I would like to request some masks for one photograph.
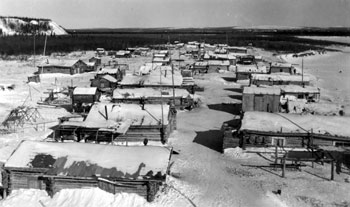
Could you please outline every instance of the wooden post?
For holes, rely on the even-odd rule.
[[[331,180],[334,180],[334,160],[332,160],[331,163]]]
[[[312,132],[313,134],[313,129],[311,129],[310,139],[311,139],[312,154],[312,157],[314,157],[314,148],[313,137]],[[312,161],[312,168],[314,168],[314,161]]]
[[[279,163],[278,162],[278,159],[277,161],[278,157],[278,147],[276,142],[275,147],[275,164]]]
[[[285,178],[285,174],[286,164],[286,157],[283,157],[282,160],[282,177]]]

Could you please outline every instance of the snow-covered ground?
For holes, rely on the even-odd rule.
[[[197,93],[201,101],[201,106],[191,111],[179,111],[177,117],[177,129],[169,139],[169,143],[177,154],[172,155],[171,166],[171,174],[167,179],[167,184],[160,191],[153,203],[146,203],[144,199],[136,195],[130,194],[121,194],[113,195],[97,189],[67,189],[56,194],[53,198],[49,198],[45,191],[31,190],[21,190],[13,192],[8,199],[0,202],[0,206],[132,206],[248,206],[296,206],[350,206],[350,184],[344,181],[350,176],[349,171],[336,175],[334,181],[329,181],[330,173],[330,164],[316,165],[314,169],[309,164],[300,171],[287,171],[286,178],[281,178],[281,170],[267,167],[273,159],[271,154],[264,151],[258,153],[248,153],[238,149],[226,150],[225,154],[221,153],[222,147],[222,135],[220,129],[223,123],[239,117],[239,105],[241,101],[241,85],[233,82],[234,72],[204,74],[198,75],[195,79],[198,84],[206,90]],[[30,83],[32,101],[29,95],[29,86],[26,82],[27,76],[36,71],[31,63],[14,61],[0,61],[0,69],[4,71],[0,79],[0,84],[16,84],[15,90],[9,91],[0,91],[0,117],[4,117],[13,107],[24,104],[35,105],[36,101],[46,96],[42,92],[57,85],[63,87],[70,85],[72,79],[74,85],[83,86],[89,86],[89,79],[93,77],[93,73],[70,75],[47,74],[41,75],[42,83]],[[329,100],[340,103],[349,104],[349,97],[345,93],[350,87],[346,88],[349,81],[349,59],[340,60],[347,57],[342,53],[328,53],[323,56],[314,56],[305,58],[306,72],[316,76],[317,82],[324,87],[321,94],[325,91]],[[9,135],[0,135],[0,161],[5,162],[12,151],[22,139],[43,139],[50,131],[23,130],[23,132]],[[150,61],[151,57],[138,57],[127,59],[118,59],[119,63],[130,63],[128,74],[136,70],[145,62]],[[62,112],[52,110],[50,114],[54,118],[59,116]],[[85,58],[93,53],[89,51],[86,55],[78,54],[72,55],[81,58]],[[300,59],[284,56],[287,61],[294,60],[299,63]],[[342,93],[338,92],[333,89],[326,90],[328,85],[338,88]],[[343,68],[343,77],[338,77],[339,66]],[[267,52],[263,54],[277,59]],[[281,194],[276,194],[277,190],[281,190]],[[334,64],[327,64],[330,60]],[[344,83],[339,80],[348,81]],[[104,62],[109,60],[104,58]]]

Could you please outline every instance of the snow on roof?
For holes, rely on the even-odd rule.
[[[195,62],[194,65],[195,66],[208,66],[208,62],[206,61],[197,61],[199,62]]]
[[[97,91],[97,87],[85,87],[87,88],[81,87],[76,87],[73,92],[73,95],[95,95]]]
[[[118,103],[120,104],[108,103],[96,103],[91,107],[90,111],[85,120],[85,122],[91,123],[95,123],[98,125],[106,123],[106,117],[110,120],[117,122],[123,122],[127,120],[131,120],[131,126],[137,126],[141,125],[145,126],[150,125],[160,125],[162,118],[162,106],[159,104],[145,104],[144,109],[146,110],[142,110],[141,106],[137,104],[126,104]],[[166,126],[168,123],[169,105],[163,105],[163,122]],[[105,107],[107,107],[107,117],[105,111]]]
[[[227,60],[208,60],[208,65],[221,66],[229,66],[230,64],[231,63]]]
[[[140,66],[139,72],[141,73],[139,74],[148,74],[153,70],[157,68],[159,66],[161,66],[161,63],[145,63],[144,65]]]
[[[258,112],[254,112],[245,112],[242,122],[241,130],[252,130],[266,132],[281,132],[290,133],[307,133],[302,129],[304,129],[311,133],[311,128],[313,131],[313,133],[321,134],[325,134],[327,133],[334,136],[339,136],[350,137],[350,129],[348,126],[350,122],[350,117],[334,116],[308,115],[278,113]]]
[[[281,90],[278,88],[271,87],[269,88],[253,87],[244,87],[243,94],[262,94],[275,95],[279,95],[281,94]]]
[[[234,50],[247,50],[247,48],[243,47],[229,46],[223,48],[226,48],[224,49],[231,50],[229,49]]]
[[[252,74],[252,80],[257,80],[274,81],[286,81],[284,82],[290,81],[301,82],[302,80],[302,76],[300,75],[291,75],[280,73],[276,73],[272,74]],[[305,82],[309,82],[310,80],[309,76],[305,76],[304,74],[303,81]]]
[[[71,67],[79,61],[81,60],[61,59],[47,59],[43,61],[36,67],[43,67],[54,66],[67,67]]]
[[[319,88],[311,86],[304,86],[304,87],[297,85],[283,85],[279,86],[275,86],[281,88],[282,91],[286,93],[320,93],[320,92]]]
[[[70,120],[62,123],[58,126],[71,126],[75,127],[92,128],[98,128],[100,132],[101,131],[107,131],[115,133],[124,134],[126,133],[131,125],[132,121],[130,120],[126,120],[122,122],[118,122],[113,120],[107,120],[105,119],[104,121],[96,122],[92,120],[85,121],[81,120],[73,121]]]
[[[170,60],[170,58],[168,57],[162,58],[164,57],[154,57],[152,61],[153,62],[163,62],[161,63],[165,62],[169,62]]]
[[[272,64],[271,62],[271,67],[288,68],[291,68],[292,66],[292,64],[288,63],[273,62]]]
[[[12,168],[50,168],[47,174],[62,176],[91,177],[94,176],[109,177],[132,178],[136,179],[142,176],[153,177],[158,173],[162,176],[166,175],[170,154],[170,150],[164,147],[150,146],[115,146],[98,144],[78,143],[68,143],[24,141],[19,146],[6,163],[5,167]],[[33,160],[43,155],[51,155],[53,160],[41,162],[39,167]]]
[[[126,74],[123,78],[123,79],[120,83],[120,85],[142,85],[147,86],[152,85],[160,85],[158,86],[164,85],[168,85],[166,86],[172,85],[172,74],[171,70],[172,70],[170,66],[159,66],[161,67],[157,67],[147,75],[140,75]],[[181,73],[177,70],[174,69],[174,86],[181,86],[183,79]],[[162,74],[160,78],[160,73]]]
[[[155,56],[153,57],[160,57],[165,58],[167,54],[162,53],[158,53],[153,55]]]
[[[102,78],[112,83],[116,83],[117,81],[117,79],[112,76],[107,74],[108,75],[104,75]]]
[[[97,74],[117,74],[119,69],[120,68],[100,68],[102,69],[98,70]]]
[[[173,96],[173,89],[161,89],[163,90],[152,88],[134,88],[130,89],[115,89],[113,92],[113,99],[126,99],[124,98],[131,99],[140,99],[141,97],[148,98],[154,98],[167,97],[171,97]],[[175,91],[175,97],[180,97],[185,98],[189,96],[189,92],[185,89],[180,89],[176,88],[174,91]],[[162,96],[161,94],[162,91]]]
[[[96,65],[96,62],[85,62],[86,65],[92,67]]]

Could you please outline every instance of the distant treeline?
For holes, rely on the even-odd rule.
[[[82,50],[95,50],[98,46],[109,50],[115,50],[126,49],[127,47],[144,46],[148,47],[152,45],[165,44],[169,41],[171,42],[178,41],[182,42],[195,41],[204,42],[212,44],[219,43],[227,43],[233,46],[248,46],[250,45],[271,51],[282,52],[299,52],[311,49],[316,50],[322,49],[326,46],[333,44],[344,45],[350,45],[343,43],[336,43],[327,41],[297,38],[293,36],[279,35],[263,35],[245,32],[244,34],[238,33],[224,33],[212,34],[194,33],[190,34],[184,33],[142,33],[136,32],[130,33],[113,34],[98,34],[100,33],[91,34],[73,33],[70,35],[56,36],[52,35],[47,37],[46,55],[50,54],[54,52],[68,52]],[[8,55],[33,54],[34,40],[33,36],[23,35],[5,36],[0,37],[0,56]],[[36,54],[42,54],[44,47],[45,35],[38,35],[35,42]]]
[[[129,28],[111,29],[107,28],[87,29],[68,29],[67,32],[71,34],[127,34],[131,33],[154,34],[228,34],[245,35],[245,34],[252,35],[250,34],[259,35],[276,35],[299,36],[350,36],[350,28],[344,27],[338,27],[322,28],[314,27],[292,28],[261,29],[247,28],[221,27],[217,27],[213,28],[183,28],[179,29],[165,28]]]

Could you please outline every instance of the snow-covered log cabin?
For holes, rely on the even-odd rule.
[[[123,146],[99,145],[82,143],[66,143],[23,141],[4,165],[8,179],[8,191],[24,188],[31,188],[45,190],[52,196],[56,193],[63,189],[76,188],[97,187],[101,189],[114,194],[122,192],[131,193],[135,193],[145,198],[149,201],[152,201],[159,188],[164,182],[169,169],[169,163],[171,156],[171,150],[164,147],[148,146],[131,146],[127,147]]]

